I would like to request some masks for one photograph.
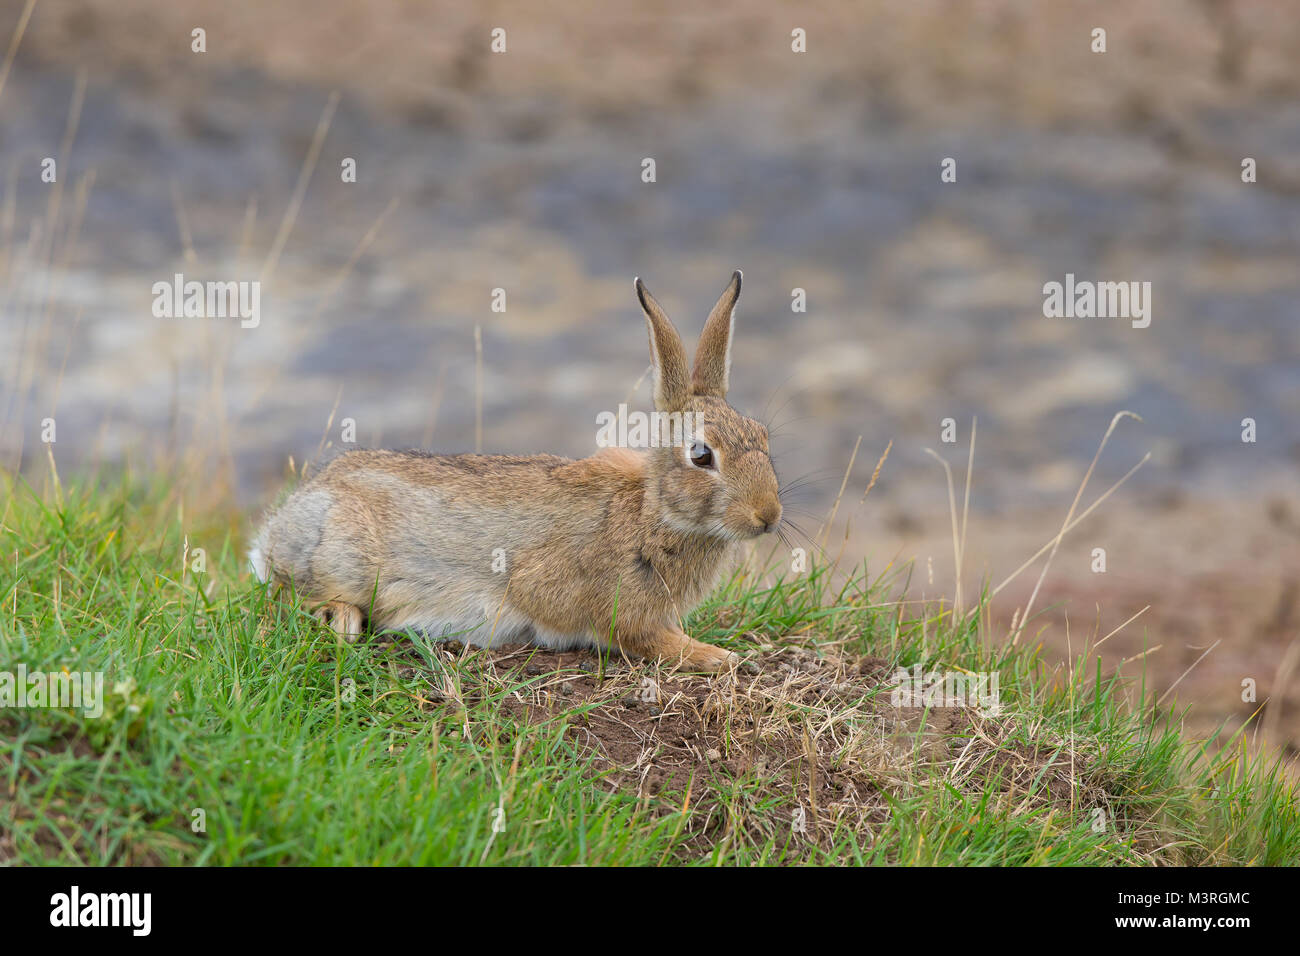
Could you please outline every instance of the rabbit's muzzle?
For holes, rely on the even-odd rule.
[[[768,454],[758,451],[750,451],[736,464],[735,473],[728,478],[733,487],[730,505],[727,510],[726,522],[737,535],[744,537],[755,537],[773,531],[780,522],[783,512],[778,493],[779,486]]]

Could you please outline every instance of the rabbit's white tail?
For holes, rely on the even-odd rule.
[[[269,563],[261,547],[255,545],[250,551],[248,556],[251,569],[259,581],[266,582],[269,578]]]

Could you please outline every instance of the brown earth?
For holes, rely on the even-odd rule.
[[[434,653],[458,672],[463,696],[433,676],[429,707],[453,703],[468,710],[489,697],[501,700],[506,713],[527,726],[562,722],[565,734],[590,757],[597,785],[636,793],[656,815],[680,815],[691,845],[714,846],[720,839],[757,840],[782,831],[796,835],[795,850],[807,843],[827,844],[846,826],[865,839],[889,817],[889,798],[908,794],[920,774],[938,770],[961,792],[977,793],[996,778],[999,800],[1021,812],[1047,806],[1068,819],[1080,819],[1102,806],[1110,815],[1116,784],[1097,771],[1086,741],[1067,742],[1012,717],[965,706],[929,708],[891,705],[889,691],[895,684],[886,660],[830,654],[794,634],[772,646],[750,635],[750,660],[733,674],[709,677],[676,673],[583,651],[557,653],[521,645],[468,652],[456,642],[440,643]],[[1132,827],[1140,845],[1148,847],[1145,826],[1121,818],[1117,824]],[[413,665],[403,675],[432,674],[422,665]]]
[[[1148,706],[1155,698],[1183,713],[1182,724],[1190,736],[1227,741],[1255,716],[1246,733],[1255,746],[1278,749],[1294,772],[1300,772],[1300,685],[1296,670],[1300,636],[1300,523],[1281,494],[1218,502],[1173,499],[1158,503],[1112,498],[1065,537],[1042,584],[1019,642],[1042,646],[1049,660],[1067,662],[1094,648],[1107,672],[1117,669],[1146,687]],[[968,599],[985,583],[995,588],[1060,531],[1070,496],[1065,495],[1061,511],[970,516],[963,578]],[[909,594],[914,598],[953,594],[953,559],[951,527],[945,515],[910,515],[905,533],[879,526],[891,522],[888,512],[853,533],[854,545],[876,555],[917,555]],[[1039,578],[1046,556],[1018,575],[991,603],[988,640],[1008,640]],[[1094,547],[1106,549],[1106,572],[1094,572]],[[1085,495],[1085,507],[1103,488]]]

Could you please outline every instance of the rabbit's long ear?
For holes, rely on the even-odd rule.
[[[654,398],[656,410],[669,412],[683,410],[690,395],[688,361],[684,345],[674,326],[638,277],[635,281],[635,289],[646,316],[654,375]]]
[[[731,346],[735,308],[741,288],[742,273],[737,270],[707,319],[696,354],[692,378],[692,391],[697,395],[725,398],[728,388]]]

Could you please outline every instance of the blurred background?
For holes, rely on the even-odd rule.
[[[40,422],[57,419],[56,462],[65,476],[98,464],[188,462],[252,521],[293,468],[340,447],[343,418],[355,420],[358,444],[473,450],[476,443],[476,327],[481,338],[483,451],[583,455],[593,451],[598,411],[648,403],[646,336],[630,280],[640,274],[691,342],[733,268],[745,270],[734,358],[733,403],[774,423],[778,472],[803,478],[791,515],[813,537],[846,481],[830,549],[880,572],[913,559],[909,596],[952,595],[955,565],[947,479],[927,447],[952,464],[960,509],[973,418],[979,417],[962,579],[967,594],[1003,582],[1060,529],[1103,432],[1120,409],[1141,415],[1118,425],[1079,504],[1082,511],[1150,452],[1149,461],[1066,538],[1048,572],[1024,637],[1057,661],[1121,627],[1100,653],[1186,705],[1193,733],[1232,732],[1268,698],[1262,726],[1290,758],[1300,739],[1300,37],[1294,5],[1282,2],[714,2],[445,4],[372,0],[3,0],[0,50],[22,31],[0,89],[0,462],[38,474],[48,467]],[[261,321],[154,318],[152,285],[180,271],[190,280],[261,281]],[[1065,278],[1152,283],[1152,323],[1044,317],[1042,285]],[[1000,640],[1032,591],[1042,563],[1011,579],[994,599],[989,639]],[[860,498],[888,442],[892,449],[865,503]],[[43,158],[57,159],[57,182],[41,181]],[[1243,158],[1256,160],[1258,182],[1242,183]],[[956,182],[940,182],[942,160],[956,159]],[[792,289],[806,290],[807,312],[791,311]],[[1256,420],[1257,442],[1240,440],[1245,417]],[[506,53],[491,53],[493,29],[505,30]],[[1106,53],[1091,52],[1095,27],[1106,30]],[[492,312],[492,289],[506,290],[506,312]],[[791,52],[794,29],[805,30],[807,53]],[[940,441],[945,418],[956,421],[956,443]],[[641,181],[645,157],[656,160],[656,182]],[[1242,680],[1257,681],[1257,701],[1242,700]],[[356,183],[342,181],[344,160],[356,160]]]

